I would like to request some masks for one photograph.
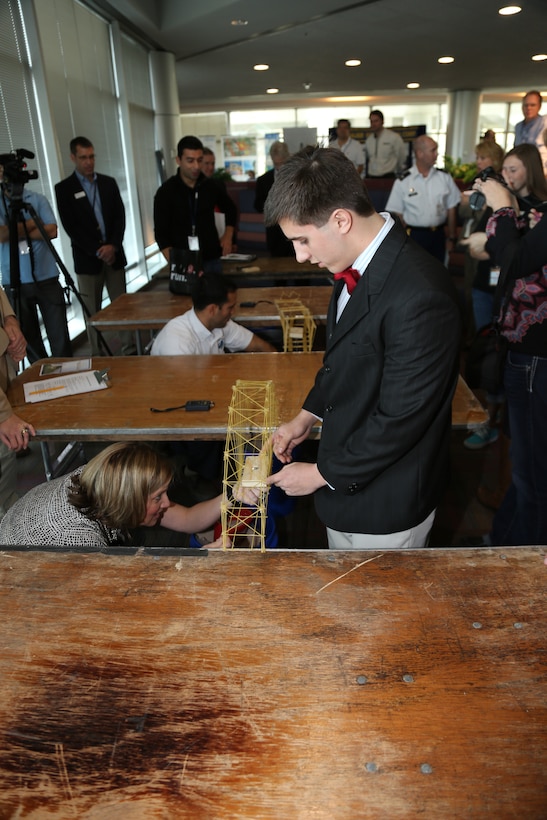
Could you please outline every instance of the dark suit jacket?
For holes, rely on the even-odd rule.
[[[357,286],[336,325],[336,303],[344,281],[336,283],[329,308],[324,363],[303,407],[324,419],[318,455],[318,469],[334,490],[324,486],[315,493],[316,511],[327,527],[346,532],[381,534],[405,530],[422,522],[438,504],[447,481],[452,399],[457,381],[460,334],[460,317],[456,294],[445,267],[408,238],[398,221],[383,241]]]
[[[268,249],[271,255],[275,257],[286,257],[295,255],[292,243],[288,241],[278,224],[266,228],[266,238]],[[256,178],[254,208],[259,213],[263,213],[266,199],[275,179],[274,171],[273,169]]]
[[[97,173],[97,183],[105,226],[106,238],[103,242],[94,212],[75,172],[55,186],[57,205],[62,225],[71,239],[75,271],[78,274],[98,274],[102,268],[102,262],[96,256],[97,249],[103,244],[112,244],[117,248],[116,258],[113,266],[116,270],[124,267],[127,261],[123,249],[123,238],[125,230],[125,210],[117,184],[114,178]]]

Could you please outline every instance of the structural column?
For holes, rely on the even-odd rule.
[[[174,159],[176,155],[176,146],[181,136],[180,131],[180,113],[176,78],[175,57],[172,52],[150,52],[149,59],[151,83],[155,116],[155,132],[156,150],[162,152],[165,162],[165,169],[168,177],[175,173],[176,169]]]
[[[448,119],[446,153],[455,159],[461,158],[462,162],[473,162],[475,158],[474,148],[478,141],[479,114],[482,95],[480,90],[458,90],[449,94]]]

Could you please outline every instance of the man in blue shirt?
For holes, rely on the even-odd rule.
[[[57,225],[53,210],[44,195],[27,190],[23,191],[20,218],[17,224],[17,238],[19,257],[20,280],[18,305],[13,304],[10,288],[12,284],[10,265],[10,207],[9,186],[2,185],[2,195],[0,199],[0,265],[3,285],[14,306],[19,308],[19,318],[22,330],[27,342],[27,355],[30,362],[47,357],[38,316],[39,308],[53,357],[72,357],[72,350],[68,331],[64,293],[58,278],[58,272],[55,259],[29,211],[24,207],[26,202],[32,206],[36,214],[43,224],[47,238],[54,239],[57,235]]]
[[[547,177],[547,148],[544,139],[547,128],[547,117],[539,114],[542,103],[542,97],[539,91],[533,90],[528,92],[523,99],[522,108],[525,119],[516,124],[515,129],[515,138],[514,147],[524,143],[534,144],[540,152],[544,173]]]

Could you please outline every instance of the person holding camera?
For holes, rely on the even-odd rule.
[[[18,247],[19,281],[12,277],[10,253],[10,213],[12,207],[11,186],[3,184],[4,168],[0,165],[0,181],[2,185],[2,195],[0,199],[0,265],[2,276],[2,284],[7,290],[12,289],[12,306],[18,310],[21,327],[27,342],[27,356],[31,363],[48,356],[42,336],[38,313],[39,309],[50,346],[52,357],[72,357],[72,349],[68,329],[64,291],[59,281],[56,263],[31,213],[25,210],[25,202],[32,206],[48,238],[53,240],[57,235],[57,225],[53,211],[46,197],[39,193],[24,189],[17,224],[17,236],[11,240],[16,242]]]
[[[478,179],[472,189],[481,192],[493,213],[482,236],[475,234],[471,246],[474,252],[486,251],[500,266],[500,286],[508,294],[501,308],[503,317],[502,332],[509,345],[504,373],[504,383],[511,448],[511,483],[493,520],[491,531],[482,543],[511,546],[547,544],[547,469],[545,458],[547,447],[547,288],[547,199],[526,216],[521,214],[518,204],[510,189],[495,179]],[[509,176],[504,164],[504,177]]]
[[[491,322],[494,302],[494,294],[499,270],[486,253],[480,259],[472,255],[468,247],[465,247],[464,274],[464,286],[467,298],[469,293],[472,311],[471,317],[467,317],[467,333],[470,341],[476,331]],[[486,397],[489,417],[486,423],[472,432],[464,441],[464,446],[469,449],[480,449],[496,442],[499,436],[496,420],[503,400],[503,395],[489,393]],[[492,212],[484,200],[479,208],[470,207],[469,196],[462,194],[462,202],[457,213],[464,223],[462,234],[467,237],[477,232],[484,233],[488,219]],[[500,173],[503,161],[503,150],[496,142],[483,140],[475,147],[477,168],[480,173]]]

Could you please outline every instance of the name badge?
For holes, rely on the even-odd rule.
[[[77,199],[84,198],[86,195],[84,191],[79,191],[74,194],[74,198]]]
[[[189,236],[188,239],[188,244],[189,250],[195,251],[199,250],[199,240],[197,236]]]
[[[500,267],[493,267],[490,269],[489,282],[489,286],[495,286],[498,284],[500,273]]]
[[[25,255],[29,254],[30,249],[26,239],[23,239],[18,242],[19,252],[21,255]]]

